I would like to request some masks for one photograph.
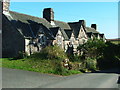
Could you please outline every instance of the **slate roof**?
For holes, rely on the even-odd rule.
[[[80,31],[81,26],[83,26],[83,29],[84,27],[86,34],[87,32],[88,37],[92,37],[90,36],[93,35],[98,36],[96,35],[100,33],[93,28],[87,27],[85,27],[85,23],[84,20],[80,20],[77,22],[70,22],[68,23],[60,21],[55,20],[54,22],[56,27],[53,27],[46,19],[37,17],[24,14],[18,13],[13,11],[9,11],[10,15],[10,16],[8,15],[7,17],[12,24],[23,36],[28,37],[34,37],[36,36],[38,31],[43,30],[44,30],[45,34],[51,39],[53,39],[56,35],[59,29],[60,29],[62,33],[64,38],[66,39],[64,40],[69,40],[73,31],[75,38],[78,38],[78,35]],[[102,35],[99,36],[103,37]]]
[[[71,29],[73,29],[74,36],[77,38],[78,38],[78,34],[79,34],[82,23],[82,21],[79,21],[79,22],[67,23],[70,25]]]
[[[41,32],[41,31],[47,36],[49,40],[54,40],[55,39],[53,34],[50,29],[49,29],[42,24],[40,24],[39,27],[40,27],[38,31]]]
[[[104,34],[99,34],[102,39],[104,36]]]
[[[54,27],[49,29],[51,30],[53,35],[54,35],[55,38],[57,33],[58,33],[59,27]]]
[[[55,21],[56,26],[61,28],[62,29],[71,29],[68,23],[60,21],[56,21],[55,19],[54,23]]]
[[[87,34],[88,38],[91,38],[92,34],[92,32],[88,32]]]
[[[6,15],[7,18],[12,24],[25,38],[30,37],[36,37],[38,31],[43,29],[47,37],[50,39],[53,39],[53,36],[52,36],[50,31],[49,28],[52,27],[48,21],[42,18],[40,18],[32,16],[19,13],[11,11],[10,10],[9,15]],[[40,29],[41,27],[42,29]]]
[[[19,13],[17,12],[9,11],[12,17],[16,20],[18,20],[24,23],[29,23],[28,20],[29,20],[33,21],[37,23],[41,23],[45,26],[49,28],[52,27],[48,21],[46,19],[37,17],[24,14]]]
[[[62,28],[61,31],[65,40],[69,40],[69,38],[65,32],[64,28],[63,30]]]
[[[93,33],[95,37],[98,37],[99,33]]]
[[[65,40],[69,40],[69,38],[64,29],[62,29],[59,27],[54,27],[49,29],[51,30],[53,35],[54,35],[55,38],[57,36],[55,35],[59,32],[57,31],[60,30]]]
[[[100,33],[93,28],[87,27],[85,28],[87,33],[89,32],[96,33]]]
[[[68,30],[66,29],[64,30],[70,40],[71,35],[73,30]]]

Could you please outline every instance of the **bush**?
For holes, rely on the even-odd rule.
[[[81,52],[82,50],[83,52],[83,53],[86,57],[93,58],[98,58],[104,55],[103,54],[104,49],[106,46],[105,42],[102,40],[94,39],[92,40],[88,40],[85,44],[81,45],[79,45],[77,49]]]
[[[62,75],[65,71],[64,67],[62,65],[60,60],[54,60],[52,64],[53,65],[54,73],[55,74],[57,74]]]
[[[70,70],[64,67],[63,66],[61,61],[59,60],[54,60],[52,64],[53,68],[54,73],[53,71],[54,74],[62,75],[66,75],[77,74],[81,72],[77,70]],[[71,64],[71,63],[70,62],[70,64]]]
[[[96,59],[87,58],[86,63],[86,68],[89,70],[93,70],[91,71],[97,70],[97,63]]]
[[[114,44],[110,42],[106,42],[106,47],[104,48],[103,55],[103,59],[100,61],[99,59],[99,63],[104,64],[106,64],[106,68],[120,67],[119,66],[119,62],[120,64],[119,58],[120,56],[119,52],[120,54],[120,45],[118,44],[119,45],[115,44]]]
[[[12,59],[12,60],[23,59],[28,57],[27,53],[26,53],[23,51],[24,52],[20,51],[19,50],[18,56],[17,56],[13,58]]]
[[[83,53],[80,55],[81,60],[83,64],[84,68],[85,70],[85,68],[91,70],[96,70],[97,68],[97,59],[101,58],[102,56],[103,58],[103,53],[106,47],[106,45],[104,41],[103,40],[93,39],[94,40],[89,40],[85,43],[83,45],[79,45],[77,49],[81,52]]]
[[[43,59],[50,59],[51,60],[56,59],[63,60],[67,58],[67,55],[65,53],[59,46],[55,45],[56,46],[48,46],[45,48],[40,52],[35,53],[29,57],[32,57],[30,58]]]

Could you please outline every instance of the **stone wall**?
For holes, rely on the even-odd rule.
[[[66,52],[68,48],[68,47],[67,43],[68,45],[70,41],[64,41],[64,51]]]
[[[57,44],[59,46],[64,50],[64,38],[60,30],[59,30],[57,34],[56,33],[57,37],[56,35],[55,40],[53,40],[53,45]]]

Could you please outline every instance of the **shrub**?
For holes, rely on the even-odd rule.
[[[101,58],[102,56],[103,58],[103,53],[106,47],[106,45],[104,41],[103,40],[93,39],[94,40],[89,40],[85,43],[83,45],[79,45],[77,49],[81,52],[83,53],[80,55],[80,59],[81,58],[84,68],[86,68],[90,70],[96,70],[97,68],[97,59]]]
[[[57,74],[62,75],[65,71],[65,69],[62,65],[60,60],[54,60],[52,64],[54,72],[54,74]]]
[[[53,60],[54,59],[58,59],[62,60],[67,58],[67,55],[65,53],[59,46],[55,45],[56,46],[48,46],[42,50],[40,51],[42,52],[33,53],[35,54],[31,55],[31,58],[44,59],[48,59]]]
[[[119,52],[120,54],[120,45],[118,44],[119,45],[115,44],[114,44],[110,42],[106,42],[106,46],[103,53],[103,58],[100,62],[100,60],[98,61],[102,64],[106,64],[106,68],[108,68],[119,67],[119,63],[120,63],[119,59],[120,55]]]
[[[93,70],[91,71],[97,70],[97,63],[96,59],[92,58],[94,59],[90,58],[87,58],[86,63],[86,68],[89,70]]]
[[[20,51],[19,50],[18,56],[15,57],[11,60],[23,59],[28,57],[27,53],[26,53],[23,51],[24,52]]]
[[[77,49],[80,51],[84,51],[83,52],[86,56],[87,57],[94,58],[98,58],[102,56],[103,56],[103,51],[106,45],[104,41],[102,40],[94,39],[92,40],[88,40],[85,44],[81,45],[79,45]]]

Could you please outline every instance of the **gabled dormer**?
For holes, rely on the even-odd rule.
[[[88,37],[87,36],[86,31],[85,33],[85,29],[83,25],[82,24],[78,35],[77,41],[78,39],[79,44],[83,44],[83,43],[87,42]]]

